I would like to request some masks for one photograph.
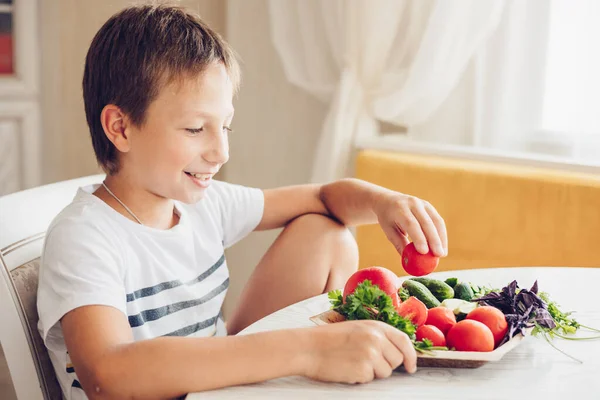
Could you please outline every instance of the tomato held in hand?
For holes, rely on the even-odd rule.
[[[438,307],[435,307],[428,310],[428,317],[426,321],[426,325],[432,325],[436,327],[445,335],[456,323],[456,318],[452,310],[442,306]]]
[[[466,319],[471,320],[479,321],[488,327],[494,336],[494,346],[496,347],[502,341],[508,330],[508,325],[504,314],[497,308],[489,306],[482,306],[473,310],[467,315]]]
[[[423,325],[417,329],[416,334],[416,340],[421,341],[424,339],[428,339],[432,342],[433,346],[446,346],[446,340],[443,333],[436,327],[432,325]]]
[[[411,241],[404,249],[402,253],[402,265],[404,269],[409,275],[416,276],[423,276],[429,274],[435,270],[439,262],[439,257],[435,256],[430,250],[428,254],[422,254],[417,251],[414,244]]]
[[[488,327],[479,321],[465,319],[459,322],[453,327],[449,331],[446,337],[448,347],[453,348],[458,351],[491,352],[494,348],[494,338],[492,333]]]
[[[404,302],[399,305],[396,309],[399,315],[412,321],[416,326],[420,326],[424,324],[427,320],[428,312],[427,308],[424,303],[419,300],[415,297],[411,296]]]

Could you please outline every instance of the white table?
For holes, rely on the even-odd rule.
[[[586,341],[554,340],[557,346],[584,362],[579,364],[555,350],[541,338],[528,337],[524,342],[505,356],[501,361],[487,364],[477,369],[455,369],[421,368],[413,376],[406,373],[395,373],[389,378],[362,385],[354,385],[323,383],[300,377],[287,377],[256,384],[228,388],[202,393],[188,394],[187,400],[212,399],[262,399],[267,398],[288,399],[348,399],[352,398],[395,399],[526,399],[564,399],[568,400],[583,399],[600,400],[600,340]],[[430,276],[444,279],[451,276],[467,281],[501,287],[516,279],[521,287],[530,287],[537,278],[540,290],[550,293],[552,298],[560,304],[563,311],[576,310],[575,317],[579,322],[600,329],[600,269],[572,268],[506,268],[439,272]],[[308,318],[330,308],[326,295],[321,295],[293,305],[272,314],[246,328],[241,335],[278,329],[315,326]]]

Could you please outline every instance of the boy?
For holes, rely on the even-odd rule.
[[[192,392],[292,375],[301,375],[325,381],[364,382],[389,376],[402,362],[410,373],[416,370],[416,354],[406,335],[384,324],[371,321],[347,322],[326,327],[277,331],[251,335],[233,336],[249,324],[286,305],[342,286],[349,275],[357,268],[357,246],[345,226],[379,222],[400,253],[411,237],[423,254],[430,249],[438,256],[445,255],[447,246],[444,222],[430,203],[351,178],[324,185],[303,185],[262,191],[212,180],[213,176],[228,159],[228,133],[233,115],[232,99],[239,81],[238,67],[229,46],[196,16],[174,6],[138,6],[125,9],[108,20],[94,37],[87,55],[83,83],[85,109],[96,157],[107,175],[103,184],[80,188],[72,203],[61,212],[49,227],[43,253],[38,296],[39,326],[66,398],[171,398]],[[225,329],[220,313],[229,278],[223,251],[251,231],[286,227],[259,263]]]

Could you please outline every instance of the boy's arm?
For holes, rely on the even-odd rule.
[[[208,390],[228,386],[258,382],[283,376],[300,375],[321,380],[340,382],[365,382],[377,377],[388,377],[394,368],[403,363],[410,373],[416,370],[416,353],[408,337],[398,330],[378,321],[356,321],[334,324],[325,327],[275,331],[239,336],[198,338],[164,337],[134,342],[127,319],[119,310],[106,306],[83,306],[67,313],[61,320],[66,345],[83,389],[91,400],[131,398],[158,399],[177,397],[187,393]]]
[[[282,227],[295,218],[304,214],[315,213],[326,215],[336,219],[347,226],[379,223],[389,239],[400,253],[408,242],[407,234],[414,242],[420,253],[427,253],[429,247],[438,256],[444,256],[447,251],[447,241],[446,228],[443,220],[432,205],[418,198],[397,192],[357,179],[343,179],[324,185],[301,185],[265,190],[264,195],[265,200],[263,217],[256,230],[262,230]]]
[[[282,331],[270,333],[264,337],[248,336],[209,338],[166,337],[134,342],[129,325],[121,312],[111,307],[103,306],[86,306],[74,310],[65,315],[61,322],[70,356],[82,385],[90,399],[121,398],[171,398],[190,392],[259,381],[282,376],[300,374],[301,360],[289,359],[294,355],[302,357],[292,346],[302,346],[301,339],[290,332],[285,340],[278,339]]]

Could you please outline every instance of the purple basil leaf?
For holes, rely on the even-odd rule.
[[[511,299],[515,297],[516,293],[516,289],[518,288],[517,281],[515,280],[513,280],[507,287],[503,288],[503,293],[505,293],[507,297]]]
[[[522,289],[517,296],[517,302],[521,301],[528,307],[532,304],[539,308],[547,309],[546,303],[536,294],[526,289]]]
[[[556,326],[555,322],[550,314],[546,309],[538,308],[535,312],[535,322],[541,326],[550,329],[554,329]]]
[[[533,306],[539,307],[539,302],[537,301],[538,299],[536,295],[530,292],[525,289],[523,289],[517,296],[517,304],[521,303],[525,306],[525,310]]]
[[[537,295],[538,291],[538,284],[537,280],[536,280],[530,290],[530,292],[532,292]]]

